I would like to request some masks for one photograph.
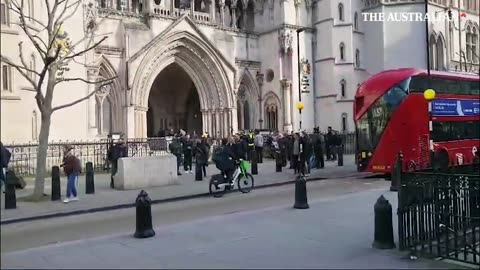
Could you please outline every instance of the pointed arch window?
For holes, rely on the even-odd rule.
[[[361,61],[360,57],[360,53],[359,49],[356,49],[355,56],[355,65],[358,69],[359,68],[361,64],[360,59]]]
[[[478,51],[478,45],[477,43],[479,39],[478,32],[478,30],[475,26],[472,30],[472,49],[471,47],[473,63],[478,63],[480,59],[478,58],[480,57]]]
[[[342,61],[345,60],[345,45],[342,41],[339,46],[340,58]]]
[[[358,30],[359,26],[358,28],[359,24],[358,26],[358,14],[356,11],[354,14],[354,26],[353,24],[354,30]]]
[[[472,30],[470,26],[467,26],[466,31],[466,60],[469,62],[473,61],[472,60]]]
[[[339,21],[344,21],[344,7],[342,3],[341,2],[338,6],[338,15]]]
[[[440,35],[436,43],[436,54],[437,70],[445,70],[444,57],[444,44],[442,39]]]
[[[266,108],[267,124],[267,128],[270,130],[277,130],[278,128],[278,108],[276,104],[274,103],[270,103]]]
[[[436,55],[437,57],[436,50],[436,36],[432,34],[430,37],[430,58],[430,68],[434,70],[437,70],[437,66]]]
[[[112,132],[112,102],[110,92],[110,85],[105,85],[100,88],[97,92],[96,99],[96,114],[97,126],[98,134],[105,135],[103,134],[108,134]]]
[[[346,113],[342,113],[341,118],[341,124],[342,130],[343,132],[347,132],[348,130],[348,119],[347,121],[348,114]]]
[[[345,79],[342,79],[340,82],[341,94],[341,98],[345,98],[346,96],[346,83]]]

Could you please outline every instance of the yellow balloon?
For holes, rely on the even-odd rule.
[[[435,99],[436,93],[433,89],[428,89],[424,91],[424,96],[425,100],[430,101],[434,99]]]
[[[296,105],[296,106],[298,110],[302,110],[304,108],[304,104],[302,102],[298,102]]]

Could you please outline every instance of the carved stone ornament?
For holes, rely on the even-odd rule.
[[[302,0],[294,0],[294,4],[297,6],[301,4],[302,2]]]
[[[265,0],[256,0],[255,3],[255,11],[258,12],[263,12]]]
[[[110,85],[100,85],[99,84],[98,89],[95,94],[100,101],[104,101],[102,100],[109,95],[111,87]],[[101,80],[100,78],[99,80]]]
[[[256,76],[257,82],[260,86],[263,85],[264,79],[264,74],[263,74],[258,71],[257,70]]]
[[[286,54],[291,50],[292,50],[293,35],[291,30],[287,29],[280,29],[279,32],[279,39],[281,51],[282,54]]]
[[[97,17],[96,10],[93,3],[92,2],[88,2],[90,3],[86,4],[84,8],[85,8],[85,32],[90,32],[96,29],[97,25],[96,19]]]
[[[233,9],[237,8],[238,0],[231,0],[231,8],[235,8]]]

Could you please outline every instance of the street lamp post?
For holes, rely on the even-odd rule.
[[[434,156],[434,147],[432,137],[433,126],[432,115],[432,101],[435,99],[436,93],[433,89],[428,89],[424,91],[424,97],[425,99],[428,103],[429,123],[429,139],[430,159],[430,164],[433,170]]]
[[[297,108],[299,111],[299,128],[301,132],[302,127],[302,123],[301,112],[304,107],[301,96],[302,96],[301,85],[301,65],[300,52],[300,48],[299,41],[300,41],[299,37],[300,33],[307,29],[308,28],[303,27],[296,30],[297,36],[297,48],[298,68],[298,91],[299,101],[297,104]]]

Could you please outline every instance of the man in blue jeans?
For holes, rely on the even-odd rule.
[[[63,167],[64,171],[67,176],[67,193],[65,198],[64,203],[68,203],[71,201],[78,201],[77,190],[77,184],[78,176],[81,171],[81,167],[80,160],[74,155],[73,151],[73,147],[70,145],[64,145],[64,153],[63,164],[60,166]]]

